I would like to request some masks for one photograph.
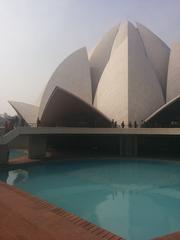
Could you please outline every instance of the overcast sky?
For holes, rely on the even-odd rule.
[[[0,0],[0,98],[0,113],[6,112],[13,115],[14,111],[7,102],[9,100],[15,100],[35,104],[38,99],[51,75],[59,63],[72,52],[79,48],[87,46],[89,52],[107,31],[116,24],[126,20],[134,22],[140,22],[150,29],[160,37],[169,45],[174,41],[180,41],[180,0],[83,0]]]

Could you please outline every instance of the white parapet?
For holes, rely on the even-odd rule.
[[[102,74],[109,60],[114,40],[118,31],[119,25],[114,27],[107,33],[105,35],[100,42],[99,42],[89,58],[91,70],[92,86],[92,94],[94,98],[96,90],[97,87]]]
[[[9,101],[10,105],[14,108],[18,115],[22,117],[20,118],[23,118],[28,125],[35,124],[36,124],[38,115],[39,107],[34,105],[21,102],[13,101]]]
[[[148,58],[152,66],[161,85],[164,97],[165,99],[166,97],[166,88],[167,80],[168,64],[169,60],[170,48],[156,35],[140,23],[137,23],[137,27],[145,47],[145,50]]]
[[[96,93],[94,104],[97,109],[98,109],[111,119],[113,119],[119,123],[122,121],[128,122],[129,121],[139,121],[143,120],[165,103],[161,86],[152,66],[146,54],[142,40],[136,28],[131,23],[127,22],[120,26],[119,31],[116,36],[110,59],[102,75]]]
[[[172,45],[170,56],[169,65],[168,74],[167,89],[167,93],[166,102],[168,102],[177,96],[180,95],[180,42],[177,42]]]
[[[87,52],[86,48],[81,48],[73,53],[62,62],[55,71],[48,83],[42,97],[40,107],[39,114],[39,118],[41,119],[43,112],[50,97],[55,88],[55,87],[59,87],[72,94],[78,97],[89,104],[92,104],[92,91],[90,74],[90,70]]]

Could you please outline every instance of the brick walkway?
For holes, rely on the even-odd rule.
[[[22,157],[15,158],[13,159],[9,159],[8,162],[11,166],[12,163],[12,165],[15,164],[26,164],[35,162],[39,162],[39,160],[37,160],[31,159],[26,156],[22,156]]]
[[[176,232],[176,233],[171,234],[161,237],[156,238],[153,240],[180,240],[180,232]]]
[[[65,211],[37,198],[14,187],[8,186],[7,184],[0,182],[0,239],[3,240],[71,240],[118,240],[123,239],[95,225],[81,219],[80,218]]]
[[[0,240],[69,240],[119,240],[124,239],[82,219],[74,215],[69,213],[63,209],[54,206],[33,196],[14,187],[8,185],[0,181]],[[178,232],[173,234],[162,237],[156,238],[156,240],[180,240],[180,232]]]

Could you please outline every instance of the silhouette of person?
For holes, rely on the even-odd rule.
[[[125,126],[125,125],[124,121],[122,121],[121,126],[123,129]]]
[[[132,128],[132,124],[130,120],[128,126],[130,128]]]
[[[114,119],[112,119],[111,123],[112,129],[114,126]]]
[[[134,121],[134,128],[137,128],[138,126],[136,121]]]
[[[41,126],[40,125],[40,119],[38,117],[37,122],[37,127]]]
[[[5,133],[9,132],[8,131],[8,124],[9,126],[7,119],[4,124],[5,129]]]

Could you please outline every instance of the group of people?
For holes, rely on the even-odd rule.
[[[127,125],[126,125],[124,121],[123,120],[119,126],[117,123],[118,122],[113,120],[115,119],[112,119],[111,125],[112,123],[112,128],[118,128],[116,127],[126,128],[124,127],[133,128],[144,127],[144,123],[145,124],[143,120],[142,120],[140,124],[138,125],[137,121],[134,121],[133,124],[130,120]]]
[[[24,119],[17,118],[19,117],[17,116],[9,118],[7,118],[5,119],[4,124],[5,133],[6,133],[12,130],[18,126],[24,126],[26,125],[26,121],[25,123]]]
[[[10,131],[14,128],[14,124],[13,121],[7,120],[5,120],[4,126],[5,130],[5,134],[6,133]]]
[[[132,123],[130,120],[127,126],[129,128],[137,128],[138,126],[137,122],[135,121]],[[126,126],[124,122],[125,121],[122,121],[120,126],[123,128],[127,127]]]

